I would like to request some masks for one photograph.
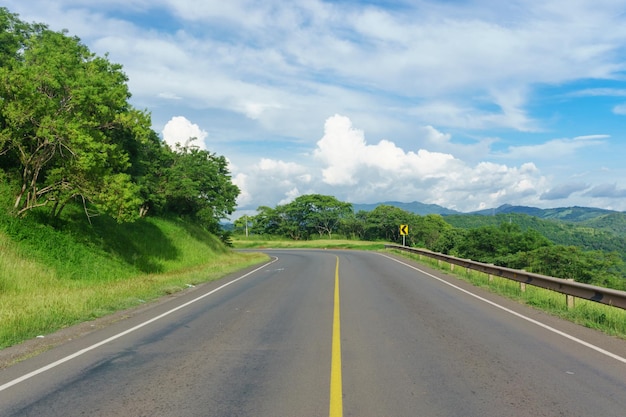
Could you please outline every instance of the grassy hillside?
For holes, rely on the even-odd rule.
[[[163,295],[178,291],[199,283],[219,278],[231,272],[266,259],[263,255],[233,252],[214,236],[195,226],[176,219],[146,219],[130,224],[119,224],[107,217],[94,217],[91,225],[79,210],[69,214],[62,222],[51,225],[33,216],[20,220],[0,212],[0,349],[42,334],[47,334],[64,327],[140,304]]]
[[[507,214],[498,214],[494,216],[474,215],[453,215],[444,217],[445,221],[455,227],[467,229],[485,226],[497,226],[502,223],[511,222],[520,226],[523,231],[530,229],[535,230],[556,244],[578,246],[585,250],[600,250],[610,252],[618,252],[626,262],[626,234],[619,231],[620,226],[626,228],[625,224],[619,223],[625,218],[622,213],[607,214],[588,220],[572,223],[561,220],[543,219],[525,214],[509,213]]]

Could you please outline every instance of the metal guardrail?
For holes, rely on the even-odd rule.
[[[588,300],[624,309],[626,309],[626,292],[577,282],[570,280],[542,275],[521,270],[517,270],[478,262],[467,259],[463,259],[434,252],[424,249],[389,244],[384,246],[389,249],[394,249],[414,253],[462,267],[505,278],[525,284],[531,285],[558,292],[566,295]]]

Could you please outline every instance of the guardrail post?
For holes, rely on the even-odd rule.
[[[566,294],[566,305],[568,310],[573,309],[575,306],[575,297],[571,295]],[[574,279],[567,279],[567,281],[574,281]]]

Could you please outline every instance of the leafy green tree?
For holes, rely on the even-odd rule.
[[[290,204],[280,205],[276,207],[276,213],[278,217],[278,227],[277,231],[279,235],[286,236],[294,240],[298,240],[307,239],[310,235],[310,230],[307,229],[303,213],[296,205],[289,203]]]
[[[129,142],[145,140],[150,132],[150,121],[147,115],[131,108],[128,103],[130,95],[126,85],[127,79],[120,66],[93,54],[76,38],[40,26],[30,32],[18,54],[9,64],[0,68],[0,147],[19,162],[20,187],[13,205],[18,215],[38,207],[50,205],[52,216],[59,216],[66,204],[77,197],[112,215],[120,221],[133,220],[137,215],[140,202],[137,189],[126,172],[130,166],[129,156],[125,148]]]
[[[477,261],[496,263],[502,265],[501,258],[505,258],[512,254],[531,251],[538,248],[551,245],[550,241],[539,233],[531,229],[522,232],[520,227],[514,223],[503,222],[498,227],[492,226],[485,226],[472,229],[467,231],[463,240],[459,243],[458,248],[460,255]]]
[[[251,222],[251,217],[247,215],[245,215],[236,219],[233,223],[234,230],[235,232],[246,236],[250,234],[251,230],[252,223]]]
[[[278,210],[267,206],[261,206],[257,208],[257,215],[250,218],[252,224],[251,231],[253,234],[264,235],[273,235],[277,234],[280,227],[281,219]]]
[[[215,232],[219,230],[219,221],[228,217],[234,210],[239,190],[232,182],[226,158],[195,147],[183,147],[177,146],[176,150],[172,155],[171,165],[165,170],[164,177],[163,191],[165,198],[164,211],[192,218],[200,222],[209,230]]]
[[[354,239],[364,239],[365,233],[366,222],[366,218],[367,212],[361,210],[357,213],[352,212],[343,218],[340,223],[339,229],[340,233],[344,234],[347,238]]]
[[[0,7],[0,67],[8,67],[14,65],[16,60],[20,58],[19,51],[25,48],[27,41],[31,34],[40,32],[45,26],[36,24],[32,25],[21,21],[18,15],[11,13],[6,7]]]
[[[252,233],[258,234],[281,235],[295,240],[308,239],[312,235],[316,234],[320,236],[327,235],[331,238],[333,234],[341,228],[347,220],[354,216],[351,204],[342,202],[331,196],[315,194],[299,196],[293,202],[271,208],[263,205],[257,209],[258,215],[251,217],[252,227]]]
[[[146,140],[141,142],[135,141],[129,142],[126,148],[131,162],[129,170],[132,180],[139,188],[139,194],[142,200],[139,212],[140,217],[144,217],[150,213],[163,213],[166,202],[165,187],[167,170],[173,165],[175,156],[171,149],[162,141],[153,130]]]
[[[405,224],[409,225],[409,245],[412,244],[412,231],[415,225],[414,221],[415,217],[410,213],[397,207],[386,205],[380,205],[373,210],[367,213],[365,222],[365,238],[368,240],[383,240],[393,242],[401,242],[401,236],[399,230],[400,225]]]
[[[442,230],[437,239],[429,249],[433,250],[433,251],[449,255],[456,256],[460,255],[458,248],[460,244],[466,237],[466,231],[462,229],[450,227]]]
[[[305,232],[308,237],[313,233],[318,233],[320,237],[325,234],[332,239],[332,234],[338,227],[341,221],[353,213],[351,204],[342,202],[331,196],[316,194],[311,194],[298,197],[291,203],[287,205],[290,216]]]
[[[501,260],[505,266],[517,269],[523,269],[541,274],[560,278],[573,279],[579,282],[598,285],[611,288],[624,289],[624,279],[620,278],[623,262],[616,252],[586,251],[574,246],[551,245],[541,247],[528,252],[522,252],[510,255]]]
[[[433,250],[435,245],[442,233],[446,230],[451,229],[450,225],[446,223],[441,215],[433,214],[429,214],[425,216],[414,216],[414,224],[410,236],[412,236],[412,240],[421,246]]]

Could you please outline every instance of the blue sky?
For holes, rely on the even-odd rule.
[[[197,145],[229,158],[234,181],[241,189],[238,214],[253,212],[259,205],[279,205],[305,193],[331,194],[344,201],[368,203],[390,200],[432,203],[465,212],[507,204],[543,207],[590,206],[626,211],[626,1],[588,0],[497,1],[493,0],[408,1],[232,0],[227,1],[183,0],[5,0],[3,5],[26,21],[47,23],[54,30],[66,29],[79,38],[94,52],[124,66],[136,107],[150,111],[154,128],[167,143],[184,142],[195,136]]]

